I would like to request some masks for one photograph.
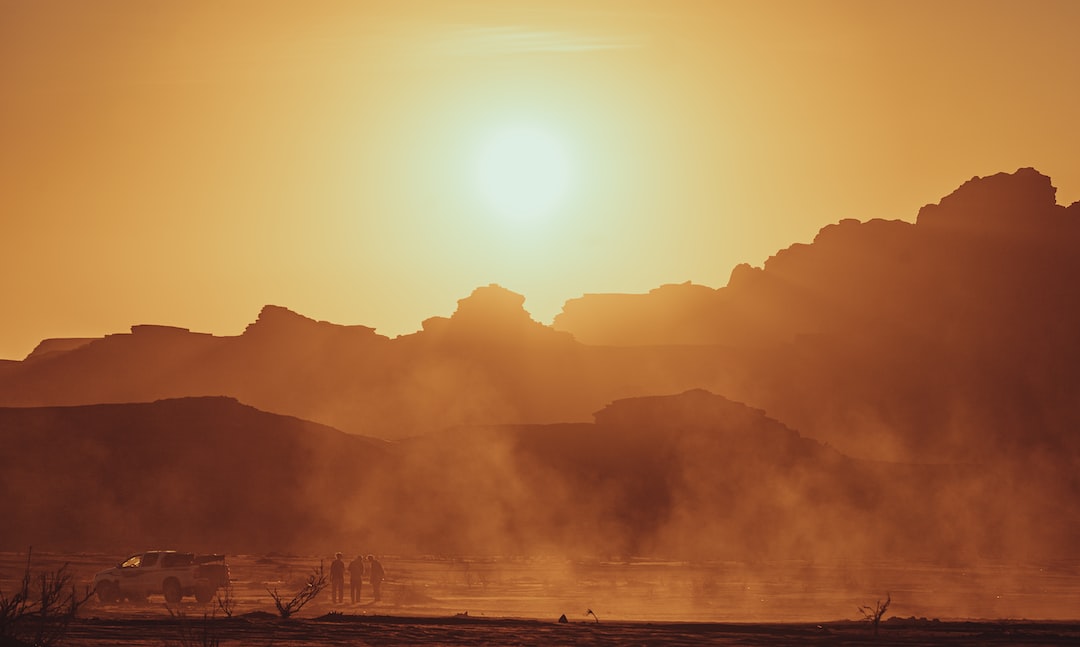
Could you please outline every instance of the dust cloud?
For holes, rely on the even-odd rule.
[[[524,309],[524,297],[494,284],[476,289],[450,317],[432,317],[418,333],[390,340],[363,326],[339,326],[268,305],[241,336],[216,337],[165,326],[142,326],[98,340],[45,341],[27,360],[0,365],[0,550],[95,551],[110,554],[167,546],[234,554],[375,554],[481,560],[543,559],[558,582],[581,580],[574,564],[681,563],[701,570],[693,583],[643,587],[661,597],[676,594],[681,608],[720,589],[739,612],[732,580],[755,590],[774,577],[782,586],[854,590],[870,596],[899,576],[862,583],[868,565],[906,565],[932,573],[978,572],[986,590],[1023,591],[1034,601],[1032,567],[1074,575],[1080,536],[1080,340],[1080,307],[1073,279],[1080,274],[1080,206],[1057,206],[1049,177],[1025,170],[974,180],[920,213],[916,223],[846,220],[823,229],[812,243],[781,250],[761,268],[735,267],[727,287],[664,286],[646,295],[588,295],[568,303],[552,327],[539,324]],[[966,606],[961,594],[940,603],[963,614],[1004,612],[1013,606]],[[634,578],[623,574],[605,590],[614,605]],[[648,607],[625,607],[628,618]]]
[[[195,398],[142,404],[33,409],[2,409],[3,444],[20,450],[4,454],[2,479],[6,491],[22,493],[3,500],[4,550],[31,544],[65,550],[111,550],[178,543],[212,551],[330,551],[344,543],[394,554],[491,555],[556,555],[570,558],[654,556],[669,559],[760,561],[782,559],[911,559],[950,563],[986,558],[1041,559],[1070,556],[1076,535],[1072,479],[1047,455],[1043,464],[979,465],[885,463],[853,459],[801,435],[759,411],[701,390],[676,395],[618,400],[596,414],[596,422],[543,425],[465,426],[391,443],[349,435],[297,419],[268,414],[226,398]]]

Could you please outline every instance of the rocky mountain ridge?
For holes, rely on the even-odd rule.
[[[494,285],[476,289],[450,317],[432,317],[420,332],[390,340],[363,326],[338,326],[269,306],[241,336],[216,337],[163,327],[133,327],[133,332],[86,342],[50,342],[23,361],[0,365],[0,405],[19,406],[145,401],[183,396],[228,395],[268,411],[316,420],[353,433],[394,439],[460,425],[585,423],[602,405],[623,398],[704,389],[756,407],[807,435],[859,457],[934,462],[981,462],[1022,456],[1077,455],[1080,420],[1080,288],[1080,204],[1057,206],[1051,180],[1031,168],[972,180],[918,214],[917,222],[845,220],[823,228],[812,243],[793,245],[768,259],[762,268],[736,267],[727,287],[665,286],[644,295],[587,296],[569,302],[551,327],[538,324],[524,309],[524,297]]]

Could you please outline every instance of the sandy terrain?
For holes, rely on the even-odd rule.
[[[328,591],[288,621],[278,618],[267,590],[296,591],[320,557],[230,555],[232,618],[214,604],[202,605],[189,598],[170,611],[159,594],[142,603],[87,603],[68,631],[67,645],[205,645],[204,636],[226,645],[501,644],[707,644],[844,643],[875,642],[868,624],[859,620],[858,608],[891,594],[892,602],[876,644],[1075,644],[1080,638],[1080,565],[1073,563],[1013,565],[989,564],[947,567],[925,565],[777,563],[755,564],[642,561],[570,561],[556,558],[488,559],[383,556],[388,578],[380,603],[373,602],[366,582],[360,604],[333,604]],[[66,562],[82,584],[121,555],[35,555],[34,569],[53,569]],[[6,593],[20,574],[26,555],[0,554],[0,585]],[[556,622],[565,613],[569,623]]]

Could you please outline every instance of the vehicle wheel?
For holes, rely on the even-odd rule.
[[[181,601],[183,594],[182,590],[178,581],[173,578],[168,578],[163,584],[163,591],[166,601],[170,603],[177,603]]]
[[[107,580],[103,580],[96,585],[95,592],[100,602],[107,603],[113,603],[118,601],[120,596],[118,586],[114,583]]]
[[[215,591],[214,587],[204,586],[196,588],[194,595],[197,601],[201,603],[205,603],[210,602],[214,597]]]

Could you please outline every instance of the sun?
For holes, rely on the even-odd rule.
[[[478,147],[473,170],[473,182],[480,198],[499,217],[514,220],[532,220],[552,214],[564,201],[571,179],[571,162],[565,144],[555,133],[536,126],[514,126],[500,128],[490,132]]]

